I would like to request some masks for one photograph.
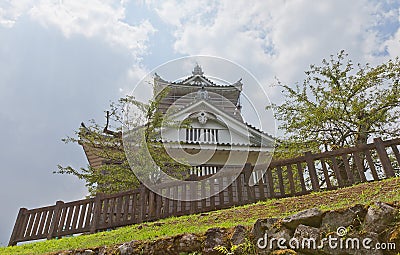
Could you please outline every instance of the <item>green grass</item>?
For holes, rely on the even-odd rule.
[[[116,245],[133,240],[154,240],[160,238],[186,233],[204,233],[208,228],[215,227],[224,227],[229,228],[239,224],[246,226],[251,226],[258,218],[278,217],[282,217],[310,208],[317,207],[323,210],[332,210],[347,207],[356,204],[369,204],[375,201],[390,202],[400,201],[400,177],[381,181],[361,184],[333,191],[315,192],[304,196],[279,199],[273,199],[248,205],[217,211],[207,213],[206,215],[194,215],[168,218],[151,223],[145,223],[124,227],[111,231],[101,232],[89,235],[83,235],[72,237],[65,237],[61,239],[36,242],[12,247],[0,247],[0,254],[41,254],[63,250],[93,248],[106,245],[111,246]]]

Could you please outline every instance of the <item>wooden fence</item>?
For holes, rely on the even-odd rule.
[[[97,231],[174,216],[187,215],[251,203],[261,200],[306,194],[313,191],[334,189],[351,185],[358,182],[374,181],[395,176],[395,172],[399,172],[400,158],[399,150],[400,138],[386,141],[376,138],[373,143],[316,154],[308,152],[303,156],[290,159],[271,162],[268,169],[259,168],[253,169],[250,165],[246,165],[237,178],[221,192],[205,199],[194,201],[188,201],[193,191],[213,193],[213,189],[229,181],[230,176],[221,176],[217,179],[212,180],[208,185],[193,185],[191,181],[179,186],[171,184],[164,185],[157,194],[143,186],[137,190],[111,195],[98,195],[92,198],[66,203],[59,201],[54,205],[30,210],[21,207],[8,245],[15,245],[19,242],[32,240],[47,239],[82,233],[93,233]],[[185,200],[173,200],[165,197],[173,193],[178,195]],[[257,180],[255,185],[249,185],[249,180]]]

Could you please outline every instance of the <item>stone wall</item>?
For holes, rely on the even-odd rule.
[[[147,242],[139,241],[133,241],[112,247],[103,247],[90,250],[80,250],[60,252],[53,254],[94,255],[119,254],[123,255],[144,254],[180,254],[202,254],[206,255],[217,254],[316,254],[336,255],[351,254],[357,255],[366,254],[378,255],[382,254],[397,255],[400,251],[400,216],[399,212],[400,204],[389,204],[377,202],[369,206],[359,205],[340,210],[323,212],[316,208],[310,209],[285,218],[270,218],[257,220],[253,227],[249,228],[238,226],[231,229],[219,228],[210,228],[203,234],[184,234],[172,237]]]

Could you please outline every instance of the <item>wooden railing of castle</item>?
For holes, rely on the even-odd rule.
[[[239,176],[223,191],[206,199],[195,201],[189,201],[173,200],[157,194],[143,186],[137,190],[111,195],[98,195],[92,198],[66,203],[59,201],[54,205],[29,210],[21,207],[8,245],[15,245],[19,242],[42,239],[48,239],[82,233],[94,233],[98,231],[169,217],[192,214],[237,206],[271,198],[276,198],[306,194],[313,191],[329,190],[347,186],[360,182],[374,181],[395,176],[395,172],[399,172],[400,160],[399,148],[400,139],[396,139],[384,141],[377,137],[373,143],[315,154],[308,152],[303,156],[285,160],[273,161],[266,171],[259,171],[255,174],[250,166],[246,165],[241,171]],[[195,188],[205,193],[205,186],[193,186],[192,181],[187,184],[178,186],[170,183],[161,188],[161,194],[178,194],[182,197],[189,198]],[[229,176],[222,176],[207,187],[207,192],[211,192],[216,186],[228,181]],[[255,175],[261,177],[255,185],[249,186],[249,180]]]

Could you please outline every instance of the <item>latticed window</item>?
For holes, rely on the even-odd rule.
[[[194,174],[198,176],[205,176],[215,174],[221,169],[221,166],[211,165],[202,165],[198,166],[194,166],[190,169],[189,173],[190,175]]]
[[[186,142],[208,142],[217,143],[218,141],[218,129],[195,128],[194,128],[188,128],[190,129],[186,129]]]

